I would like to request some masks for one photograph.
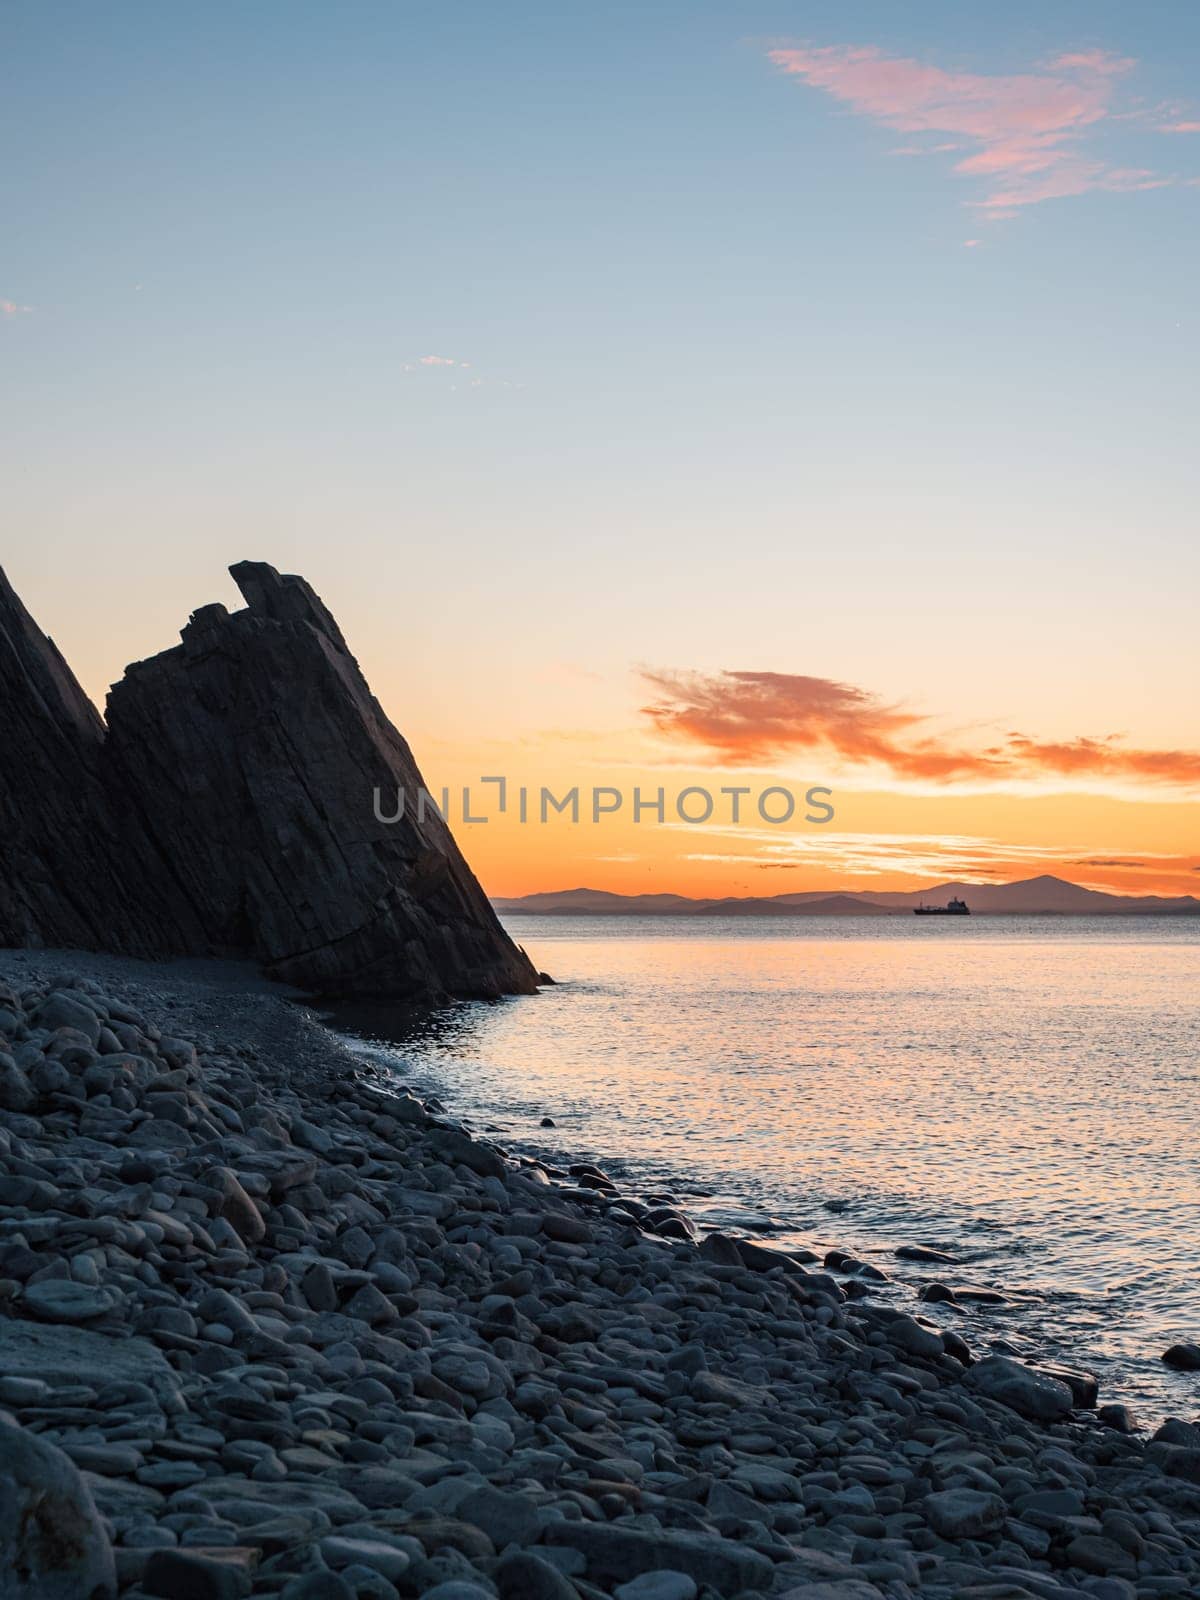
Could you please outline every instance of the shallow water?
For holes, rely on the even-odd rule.
[[[1175,1340],[1200,1340],[1200,1180],[1200,922],[1165,919],[790,921],[512,917],[509,931],[560,984],[524,1001],[460,1006],[392,1032],[397,1073],[407,1082],[444,1092],[453,1108],[522,1147],[595,1158],[631,1190],[671,1189],[694,1215],[794,1242],[849,1248],[900,1279],[900,1298],[928,1279],[998,1287],[1016,1297],[1004,1310],[929,1311],[980,1346],[999,1338],[1024,1354],[1056,1354],[1100,1372],[1103,1398],[1131,1401],[1145,1417],[1200,1414],[1200,1377],[1170,1373],[1158,1357]],[[931,1269],[895,1261],[894,1246],[916,1241],[940,1246],[963,1263]]]

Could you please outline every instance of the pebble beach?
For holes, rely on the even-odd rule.
[[[1099,1393],[1081,1350],[1078,1368],[1027,1366],[883,1302],[837,1258],[806,1259],[722,1232],[700,1233],[669,1194],[628,1196],[597,1166],[506,1153],[436,1100],[407,1093],[382,1066],[343,1047],[302,1004],[239,968],[41,952],[0,952],[0,1595],[5,1600],[430,1597],[434,1600],[913,1600],[1121,1600],[1200,1593],[1200,1427],[1184,1416],[1144,1433],[1118,1396]]]

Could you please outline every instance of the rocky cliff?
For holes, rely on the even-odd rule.
[[[374,699],[333,618],[306,582],[248,561],[231,569],[248,605],[236,613],[214,604],[194,613],[177,647],[131,667],[110,693],[106,728],[62,659],[0,574],[0,943],[78,946],[140,954],[216,954],[254,957],[273,975],[316,993],[377,995],[409,1000],[532,991],[537,979],[525,956],[509,941],[443,821],[431,810],[421,819],[412,803],[424,782],[408,747]],[[372,802],[376,787],[390,800],[400,788],[411,802],[399,823],[379,823]]]
[[[112,806],[105,778],[103,722],[52,641],[41,632],[0,569],[0,945],[32,944],[115,949],[142,956],[195,947],[200,933],[147,836],[125,832],[121,808]],[[143,892],[152,881],[157,892]]]

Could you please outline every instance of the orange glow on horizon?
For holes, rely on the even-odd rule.
[[[619,775],[627,799],[621,813],[592,821],[586,810],[590,786],[580,779],[544,780],[560,798],[574,781],[581,787],[580,821],[550,813],[543,824],[532,798],[528,822],[492,814],[488,822],[463,825],[456,795],[451,807],[451,825],[487,892],[499,898],[586,886],[621,893],[677,893],[693,897],[760,896],[811,891],[915,890],[947,880],[1006,882],[1049,874],[1089,888],[1126,895],[1200,896],[1200,857],[1195,850],[1195,805],[1185,801],[1134,801],[1091,794],[1026,795],[946,792],[923,795],[832,786],[835,818],[826,825],[765,826],[757,817],[734,826],[727,820],[691,825],[670,817],[670,799],[691,783],[746,782],[756,793],[769,783],[788,784],[779,775],[760,777],[634,771]],[[629,798],[636,783],[646,795],[665,787],[669,820],[631,819]],[[789,783],[799,802],[806,785]]]

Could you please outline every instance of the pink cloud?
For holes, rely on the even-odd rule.
[[[824,92],[856,113],[906,134],[941,136],[937,142],[901,147],[900,153],[935,153],[947,148],[946,136],[965,143],[969,151],[953,167],[960,175],[991,180],[994,185],[979,204],[991,214],[1093,190],[1126,190],[1159,186],[1170,181],[1142,171],[1116,167],[1082,148],[1100,124],[1124,115],[1118,108],[1119,80],[1136,66],[1134,59],[1096,50],[1066,53],[1037,69],[1015,75],[948,71],[910,58],[890,57],[874,46],[782,47],[768,53],[781,70]]]
[[[1117,735],[1048,740],[1009,730],[991,745],[969,744],[931,732],[927,716],[856,685],[813,676],[764,671],[724,671],[713,673],[642,669],[641,675],[656,697],[640,709],[660,734],[706,748],[721,762],[732,765],[757,763],[800,752],[828,752],[855,766],[878,766],[904,778],[1024,779],[1042,777],[1111,780],[1145,780],[1194,789],[1200,782],[1200,748],[1145,749],[1127,746]]]
[[[28,314],[31,312],[32,307],[7,299],[0,299],[0,316],[6,319]]]
[[[1160,125],[1159,131],[1166,133],[1183,134],[1189,134],[1200,133],[1200,120],[1182,120],[1177,122]]]
[[[1101,50],[1086,51],[1062,54],[1048,63],[1051,68],[1063,70],[1085,70],[1104,76],[1119,75],[1133,70],[1138,65],[1135,58],[1117,56]]]

